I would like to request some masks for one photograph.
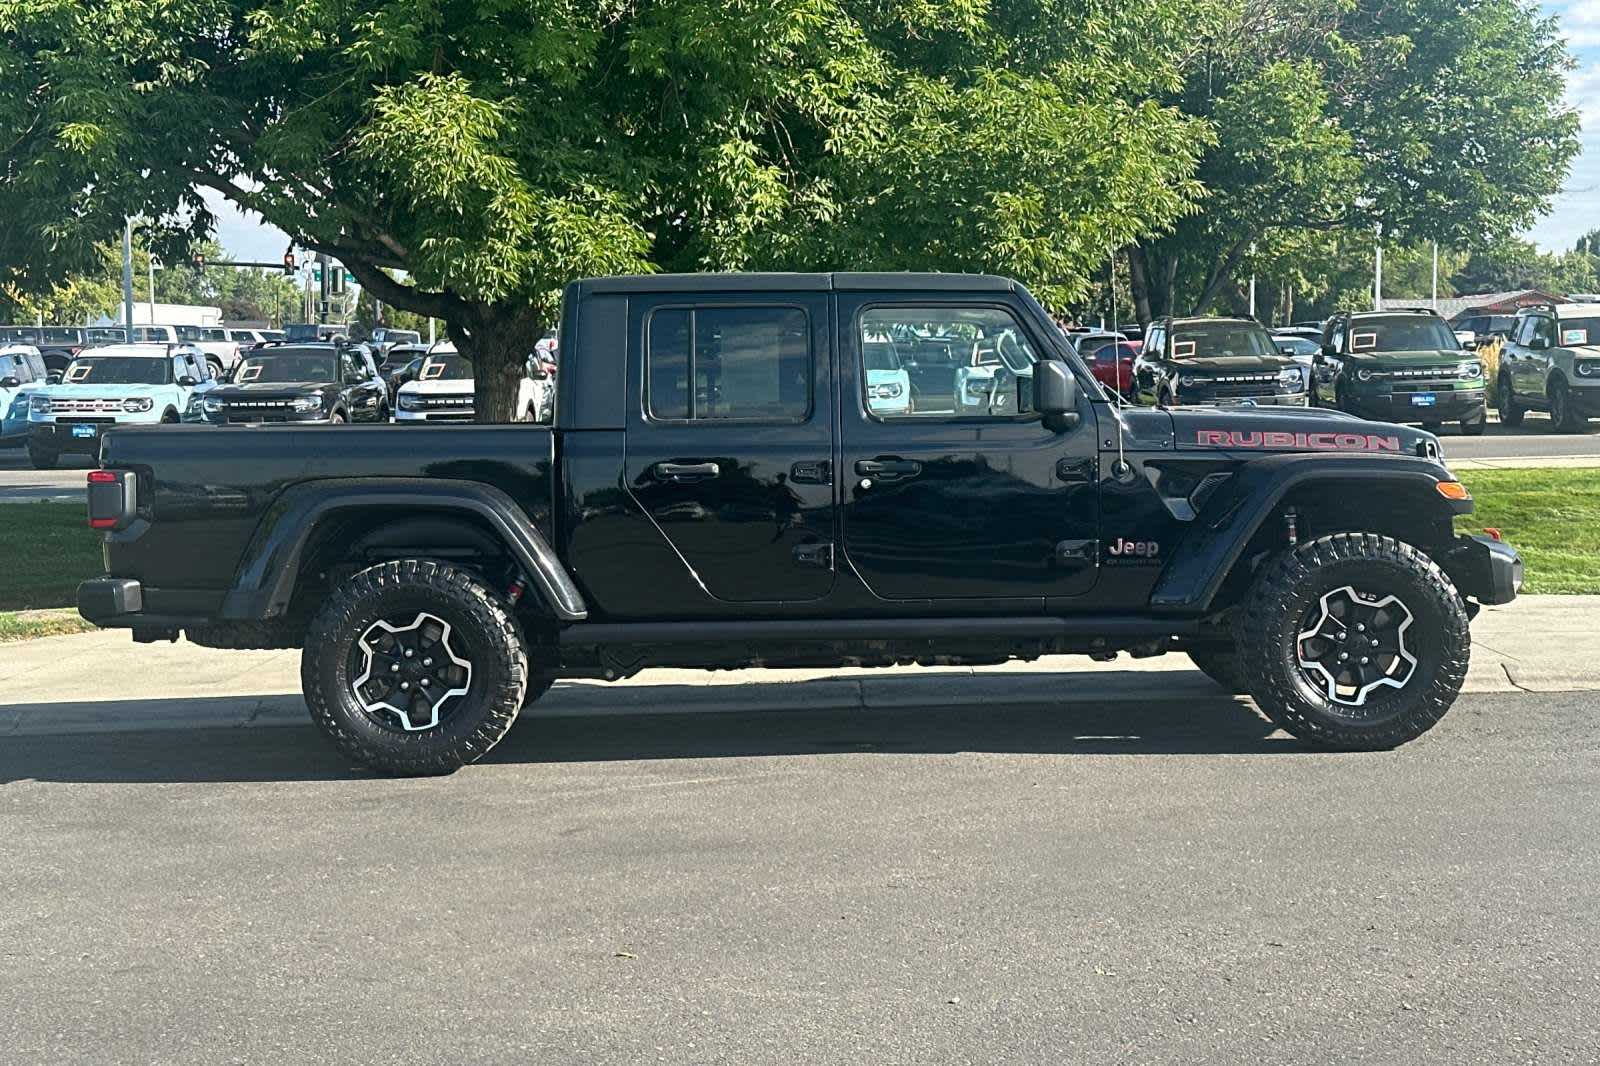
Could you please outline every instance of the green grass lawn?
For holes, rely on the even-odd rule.
[[[0,643],[89,631],[95,628],[70,608],[50,611],[33,611],[18,613],[0,612]]]
[[[1515,469],[1461,472],[1458,476],[1474,495],[1475,513],[1457,522],[1459,532],[1477,532],[1487,528],[1499,528],[1505,540],[1521,552],[1526,566],[1525,593],[1600,593],[1600,469]]]
[[[1476,513],[1458,524],[1463,533],[1494,527],[1522,552],[1527,566],[1527,593],[1600,593],[1600,469],[1519,469],[1462,472],[1461,479],[1475,495]],[[102,572],[100,536],[87,528],[82,504],[41,503],[0,505],[0,542],[6,562],[0,565],[0,612],[73,606],[78,582]],[[24,622],[0,614],[0,639],[23,630]],[[29,630],[62,626],[62,620],[27,620]]]
[[[67,503],[0,504],[0,596],[0,611],[54,608],[75,605],[77,583],[102,572],[100,535],[87,527],[84,504]]]

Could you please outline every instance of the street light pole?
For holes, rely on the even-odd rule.
[[[1437,311],[1438,307],[1438,243],[1436,240],[1432,242],[1432,306],[1433,310]]]
[[[124,312],[124,324],[131,333],[133,322],[133,293],[131,239],[131,218],[125,218],[125,228],[123,238],[123,269],[122,273]]]
[[[154,279],[154,257],[152,252],[147,259],[148,272],[149,320],[152,325],[156,322],[154,312],[155,302]]]
[[[1376,235],[1373,295],[1373,310],[1382,310],[1383,266],[1383,252],[1381,222],[1375,228]]]

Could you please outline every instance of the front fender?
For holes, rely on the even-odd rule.
[[[1362,528],[1364,509],[1395,506],[1430,508],[1417,518],[1445,523],[1472,510],[1471,500],[1452,501],[1437,493],[1437,484],[1456,480],[1443,466],[1429,459],[1398,455],[1328,454],[1291,453],[1253,459],[1241,465],[1227,485],[1208,500],[1193,529],[1170,557],[1150,598],[1150,607],[1160,612],[1184,615],[1208,613],[1225,581],[1252,542],[1291,494],[1325,485],[1329,498],[1337,500],[1342,514],[1349,514],[1351,530]]]
[[[558,621],[579,622],[588,616],[585,600],[553,550],[510,496],[494,486],[471,481],[411,478],[322,479],[292,486],[273,501],[247,547],[220,613],[226,619],[263,620],[281,616],[289,606],[310,541],[319,525],[351,510],[385,509],[403,515],[432,510],[468,514],[485,522],[522,566]]]

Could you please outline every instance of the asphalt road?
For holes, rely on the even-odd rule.
[[[1588,432],[1580,434],[1556,434],[1549,431],[1547,418],[1539,414],[1530,414],[1524,425],[1514,432],[1492,422],[1484,436],[1475,438],[1462,436],[1457,426],[1446,426],[1441,432],[1448,459],[1513,458],[1576,456],[1593,456],[1600,466],[1600,421],[1592,423]],[[77,502],[83,498],[84,472],[93,465],[89,456],[63,456],[58,470],[38,471],[32,469],[23,449],[0,449],[0,502],[30,502],[41,499]]]
[[[1392,754],[1310,754],[1232,701],[908,711],[778,712],[525,721],[484,764],[443,780],[381,780],[348,771],[310,727],[9,738],[0,749],[0,1038],[6,1063],[566,1063],[973,1063],[1594,1062],[1600,1037],[1600,723],[1591,694],[1466,696],[1436,732]]]

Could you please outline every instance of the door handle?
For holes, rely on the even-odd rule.
[[[1085,484],[1092,481],[1098,465],[1094,458],[1063,458],[1057,462],[1055,472],[1057,479],[1063,483],[1076,484]]]
[[[661,462],[654,465],[653,472],[658,479],[665,480],[682,481],[720,476],[720,466],[714,462],[686,463]]]
[[[915,476],[921,472],[922,466],[921,462],[896,459],[876,459],[872,460],[858,460],[855,464],[855,470],[860,475],[877,477],[883,480],[893,480],[905,477]]]

